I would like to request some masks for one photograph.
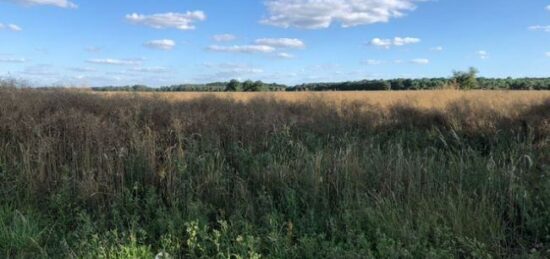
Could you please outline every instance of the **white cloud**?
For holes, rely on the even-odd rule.
[[[259,38],[261,39],[256,39],[253,43],[245,45],[234,45],[230,46],[214,45],[209,46],[207,49],[211,51],[217,52],[221,52],[259,54],[264,54],[275,53],[273,56],[285,59],[291,59],[295,56],[291,54],[284,51],[280,51],[278,50],[293,48],[305,48],[304,42],[298,39],[292,38]],[[279,51],[276,53],[273,52]]]
[[[550,25],[542,26],[544,25],[536,25],[528,27],[529,30],[533,31],[537,31],[550,32]]]
[[[414,64],[425,65],[430,63],[429,59],[421,58],[419,58],[417,59],[410,60],[412,61],[410,62]]]
[[[477,56],[478,54],[479,58],[484,60],[489,58],[489,53],[487,51],[483,50],[479,50],[478,52],[477,50]]]
[[[241,45],[225,46],[213,45],[208,47],[208,51],[209,50],[217,52],[223,52],[244,53],[271,53],[277,50],[273,47],[265,45]]]
[[[0,62],[5,63],[24,63],[28,61],[24,58],[18,58],[4,57],[0,57]]]
[[[4,24],[0,23],[0,30],[6,29],[14,32],[18,32],[22,31],[22,28],[19,26],[15,24]]]
[[[145,15],[134,13],[126,15],[126,19],[132,23],[137,24],[148,26],[157,29],[173,28],[181,30],[191,30],[195,29],[194,23],[198,21],[202,21],[206,20],[206,15],[201,11],[190,11],[185,13],[162,13],[149,15]]]
[[[444,50],[445,49],[441,46],[437,46],[430,49],[432,51],[440,52]]]
[[[285,59],[293,59],[295,56],[291,54],[284,52],[279,52],[281,53],[277,53],[277,57]]]
[[[260,23],[286,28],[291,27],[310,29],[318,29],[330,27],[332,23],[339,23],[343,28],[367,24],[386,22],[393,18],[401,17],[407,12],[415,9],[415,0],[267,0],[265,4],[269,15],[264,19]]]
[[[402,46],[419,43],[421,40],[417,38],[409,37],[395,37],[392,39],[386,39],[376,38],[372,39],[369,43],[370,45],[382,48],[384,48],[388,49],[395,46],[396,47]]]
[[[8,24],[7,27],[9,30],[16,32],[18,32],[22,31],[22,28],[17,25],[13,24]]]
[[[45,5],[58,7],[63,8],[75,8],[79,7],[75,4],[67,0],[1,0],[4,1],[14,2],[16,3],[27,6],[32,6]]]
[[[417,38],[406,37],[404,38],[396,37],[395,39],[394,37],[393,44],[396,46],[402,46],[412,44],[419,43],[421,40]]]
[[[292,38],[261,38],[263,39],[258,39],[254,42],[259,45],[263,45],[281,48],[304,48],[305,46],[304,42],[298,39]]]
[[[141,60],[137,59],[114,59],[108,58],[106,59],[91,59],[86,61],[86,62],[94,64],[114,65],[139,65],[141,64]]]
[[[154,40],[144,43],[144,46],[153,49],[168,50],[172,50],[176,45],[175,41],[168,39],[163,39],[159,40]]]
[[[237,37],[235,35],[229,34],[218,34],[213,36],[212,39],[217,42],[227,42],[235,40]]]

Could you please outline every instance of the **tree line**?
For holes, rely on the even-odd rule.
[[[478,77],[478,70],[473,67],[466,71],[455,71],[451,77],[427,78],[413,79],[401,78],[385,80],[363,80],[357,81],[335,82],[306,83],[293,86],[289,86],[281,84],[247,80],[243,82],[235,79],[227,82],[217,82],[206,84],[185,84],[166,86],[155,88],[142,85],[125,86],[119,87],[112,86],[91,88],[96,91],[149,91],[172,92],[194,91],[215,92],[247,92],[270,91],[373,91],[396,90],[421,90],[444,89],[461,89],[465,90],[476,89],[499,89],[522,90],[550,90],[550,78],[492,78]]]
[[[523,90],[550,90],[550,78],[503,78],[493,78],[477,77],[478,69],[471,68],[467,71],[454,71],[451,78],[432,78],[410,79],[402,78],[386,80],[370,80],[352,81],[332,83],[311,83],[303,84],[287,88],[287,91],[370,91],[393,90],[420,90],[443,89],[461,89],[465,90],[478,89],[500,89]]]

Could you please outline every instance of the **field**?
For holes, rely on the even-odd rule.
[[[387,108],[388,106],[403,105],[425,108],[430,108],[443,109],[449,104],[453,102],[459,102],[463,100],[486,106],[490,106],[496,110],[501,109],[502,112],[510,112],[511,106],[533,105],[533,102],[540,103],[550,98],[550,91],[512,91],[486,90],[468,91],[446,90],[423,90],[419,91],[396,91],[392,92],[384,91],[349,91],[305,92],[223,92],[219,93],[197,92],[164,92],[150,93],[146,92],[138,93],[139,95],[159,98],[171,101],[188,101],[203,97],[213,97],[245,102],[259,98],[274,99],[280,101],[295,103],[318,100],[339,105],[343,103],[347,103],[358,102],[362,105],[374,105],[378,108]],[[97,92],[97,94],[105,96],[126,96],[133,93],[115,92]]]
[[[503,257],[548,258],[550,253],[550,91],[441,91],[286,93],[99,93],[77,90],[0,89],[0,258],[154,258],[159,252],[174,258],[499,258]]]

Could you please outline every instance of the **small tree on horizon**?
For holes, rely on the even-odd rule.
[[[264,83],[261,81],[256,81],[254,82],[250,80],[246,80],[248,81],[243,82],[242,86],[242,90],[246,92],[255,92],[262,91],[264,88]]]
[[[461,71],[454,71],[453,74],[453,81],[456,86],[460,89],[465,90],[474,89],[478,87],[477,75],[480,71],[475,68],[471,66],[467,72]]]
[[[226,92],[234,92],[239,91],[241,87],[241,83],[237,80],[236,79],[232,79],[227,85],[225,89]]]

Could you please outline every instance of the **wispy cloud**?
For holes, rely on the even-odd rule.
[[[430,63],[429,59],[423,58],[416,58],[418,59],[414,59],[410,61],[411,63],[421,65],[426,65]]]
[[[295,58],[295,56],[291,54],[284,52],[279,52],[281,53],[277,53],[277,57],[285,59],[291,59]]]
[[[235,35],[231,34],[220,34],[212,36],[212,39],[217,42],[227,42],[234,41],[237,37]]]
[[[134,13],[126,15],[126,19],[133,24],[142,25],[158,29],[172,28],[180,30],[192,30],[196,28],[194,24],[198,21],[202,21],[206,20],[206,14],[202,11],[189,11],[185,13],[163,13],[148,15]]]
[[[534,25],[527,28],[530,29],[528,30],[535,31],[550,32],[550,25],[544,25],[546,26],[540,25]]]
[[[255,43],[259,45],[265,45],[280,48],[304,48],[306,44],[302,41],[298,39],[294,38],[262,38],[260,39],[255,40]]]
[[[144,43],[144,46],[152,49],[167,50],[172,50],[176,45],[175,41],[168,39],[163,39],[159,40],[154,40]]]
[[[392,39],[373,38],[368,44],[377,47],[384,48],[388,49],[392,47],[398,47],[407,45],[414,44],[421,42],[422,41],[418,38],[410,37],[395,37]]]
[[[6,24],[0,23],[0,30],[6,29],[10,31],[17,32],[23,31],[21,30],[23,29],[19,26],[15,24]]]
[[[48,64],[42,64],[38,65],[35,65],[27,67],[22,71],[22,74],[33,76],[53,76],[58,75],[58,73],[52,70],[52,66]]]
[[[364,63],[368,65],[380,65],[386,63],[386,62],[382,60],[369,59],[364,62]]]
[[[107,58],[105,59],[92,59],[85,61],[88,63],[96,64],[111,65],[139,65],[143,62],[142,61],[141,59],[117,59]]]
[[[209,46],[207,49],[211,51],[218,52],[240,53],[257,54],[268,54],[273,53],[273,55],[272,56],[284,59],[293,59],[295,56],[283,50],[305,48],[305,43],[299,39],[293,38],[259,38],[261,39],[256,39],[253,43],[245,45],[234,45],[230,46],[214,45]],[[274,52],[278,51],[278,53],[275,53]]]
[[[68,70],[70,70],[75,72],[86,73],[90,72],[94,72],[98,71],[94,68],[86,67],[73,67]]]
[[[444,50],[445,49],[441,46],[438,46],[434,47],[430,49],[431,51],[440,52]]]
[[[223,52],[244,53],[271,53],[275,51],[276,50],[274,47],[265,45],[240,45],[226,46],[212,45],[208,47],[208,50],[218,52]]]
[[[484,60],[489,58],[489,53],[487,51],[483,50],[479,50],[478,52],[477,50],[477,55],[478,55],[480,59]]]
[[[24,58],[20,58],[4,57],[0,57],[0,62],[5,63],[24,63],[28,61]]]
[[[128,70],[132,72],[151,73],[164,73],[169,72],[169,69],[168,69],[164,67],[135,67]]]
[[[72,2],[67,0],[0,0],[0,1],[7,2],[12,2],[26,6],[38,6],[42,5],[59,7],[60,8],[77,8],[78,6]]]
[[[397,64],[403,64],[408,63],[402,60],[403,59],[398,59],[391,61],[383,60],[369,59],[363,62],[364,63],[368,65],[379,65],[392,63]],[[430,63],[430,60],[426,58],[416,58],[418,59],[413,59],[408,61],[409,64],[426,65]]]

